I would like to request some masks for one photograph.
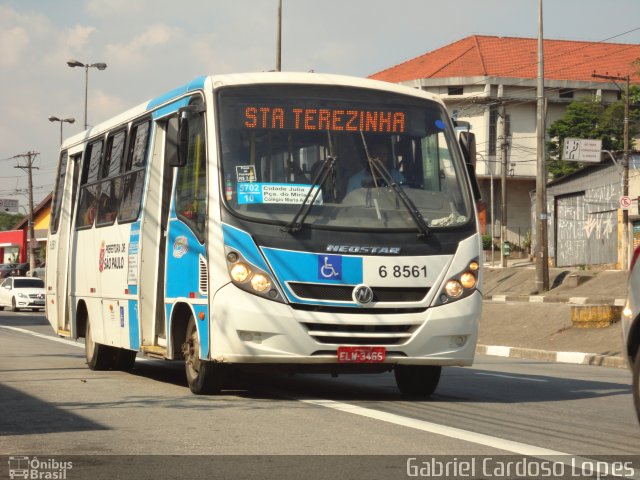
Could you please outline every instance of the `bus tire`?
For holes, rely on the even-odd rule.
[[[91,323],[88,318],[86,322],[85,341],[85,353],[87,364],[92,371],[108,370],[114,366],[115,352],[112,347],[94,342],[91,333]]]
[[[117,370],[124,371],[130,371],[133,367],[135,363],[137,352],[127,349],[119,348],[115,350],[114,359],[114,364],[113,368]]]
[[[398,388],[404,396],[415,397],[428,397],[435,392],[441,376],[441,366],[421,365],[397,365],[394,370],[395,377]]]
[[[632,380],[633,396],[633,400],[637,418],[640,423],[640,349],[636,352],[632,368],[632,372],[633,376]]]
[[[199,355],[200,345],[198,331],[194,317],[190,315],[186,331],[185,342],[183,346],[183,350],[185,361],[185,367],[187,382],[192,393],[201,395],[206,394],[214,394],[219,393],[223,386],[224,378],[222,365],[200,359]]]

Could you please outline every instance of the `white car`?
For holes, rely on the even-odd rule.
[[[633,375],[633,396],[636,413],[640,422],[640,309],[640,260],[640,247],[637,247],[634,252],[630,266],[628,282],[628,289],[626,302],[621,316],[624,344],[624,352],[627,359]]]
[[[20,309],[27,308],[36,311],[45,309],[45,295],[44,282],[42,279],[29,277],[9,277],[4,280],[0,286],[0,311],[6,307],[10,307],[14,312]]]

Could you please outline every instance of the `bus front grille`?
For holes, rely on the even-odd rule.
[[[335,285],[289,282],[288,285],[297,297],[305,299],[311,299],[327,301],[353,301],[352,296],[354,285]],[[413,287],[409,288],[393,287],[372,287],[373,293],[373,302],[418,302],[424,299],[429,291],[429,287]]]
[[[419,325],[413,324],[383,325],[337,324],[302,323],[308,333],[316,342],[324,344],[347,345],[397,345],[406,343],[410,338]]]

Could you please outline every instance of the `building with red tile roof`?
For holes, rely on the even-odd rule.
[[[424,78],[485,77],[495,77],[525,79],[537,79],[537,39],[473,35],[438,49],[372,75],[370,78],[396,83],[402,83]],[[640,68],[636,63],[640,57],[640,45],[611,43],[556,40],[544,40],[545,79],[549,80],[594,82],[592,76],[593,72],[618,76],[632,75],[631,82],[640,83]]]
[[[501,194],[500,185],[504,161],[507,178],[507,239],[514,244],[521,243],[527,232],[531,230],[531,193],[535,188],[536,164],[536,119],[537,39],[473,35],[371,75],[372,79],[402,84],[440,95],[454,119],[468,121],[476,136],[478,156],[477,170],[484,201],[480,216],[487,234],[492,230],[488,225],[494,224],[494,234],[499,235],[500,205]],[[595,98],[605,103],[613,103],[621,98],[620,86],[611,81],[592,77],[593,73],[621,77],[629,75],[632,84],[640,82],[640,45],[615,43],[556,40],[544,40],[545,97],[547,102],[546,125],[562,117],[567,105],[576,99]]]

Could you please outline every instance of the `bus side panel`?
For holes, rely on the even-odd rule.
[[[92,228],[83,230],[75,231],[70,252],[70,291],[71,301],[74,308],[74,318],[76,322],[80,303],[82,302],[86,305],[88,317],[91,327],[93,339],[99,343],[105,343],[105,338],[101,307],[101,302],[99,296],[100,289],[98,273],[99,257],[99,247],[95,248],[96,237],[94,228]],[[76,334],[85,335],[83,331]]]
[[[167,244],[166,269],[166,281],[165,300],[169,306],[177,301],[183,301],[190,304],[194,310],[198,323],[198,329],[200,334],[201,358],[208,358],[209,352],[209,318],[207,301],[206,280],[207,276],[206,267],[206,253],[205,246],[200,243],[195,235],[187,225],[172,215],[169,224],[169,230]],[[204,314],[204,319],[197,318],[200,312]],[[169,324],[166,331],[172,331]]]

